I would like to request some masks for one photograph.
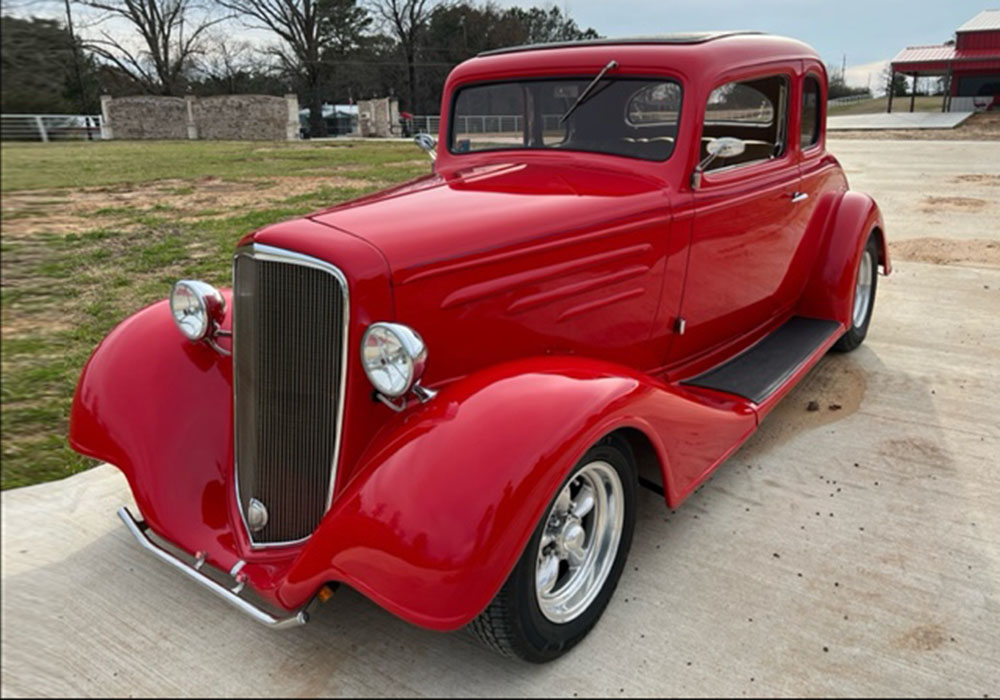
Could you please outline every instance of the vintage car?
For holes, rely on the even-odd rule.
[[[826,71],[816,53],[798,40],[734,31],[524,47],[485,53],[454,68],[445,85],[433,172],[406,184],[248,234],[235,247],[232,291],[189,280],[177,281],[170,296],[125,320],[100,344],[82,373],[72,409],[70,442],[77,451],[118,466],[128,480],[142,519],[123,508],[118,513],[143,547],[264,624],[283,628],[306,622],[310,606],[344,583],[405,620],[437,631],[467,628],[496,651],[536,662],[557,658],[586,636],[607,606],[624,568],[636,521],[637,487],[652,488],[674,509],[755,431],[774,406],[829,350],[850,351],[863,342],[871,319],[878,269],[890,272],[881,214],[871,197],[849,190],[844,172],[825,146]]]

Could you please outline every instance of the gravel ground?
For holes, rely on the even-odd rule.
[[[538,668],[494,657],[462,634],[440,635],[407,625],[347,589],[340,591],[305,628],[284,632],[266,631],[142,552],[113,515],[118,504],[131,501],[123,477],[106,465],[62,481],[2,493],[2,695],[497,695],[860,695],[997,697],[1000,689],[1000,426],[995,402],[1000,369],[1000,267],[984,257],[1000,239],[997,211],[1000,145],[948,142],[836,141],[829,146],[842,159],[854,187],[872,192],[883,206],[898,270],[882,281],[869,341],[851,356],[828,356],[766,421],[759,432],[674,514],[645,491],[628,568],[604,618],[584,643],[561,661]],[[900,247],[929,239],[962,249],[968,239],[986,242],[957,264],[926,263],[927,250]]]

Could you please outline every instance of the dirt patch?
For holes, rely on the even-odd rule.
[[[890,242],[890,257],[894,259],[907,260],[946,265],[950,264],[995,267],[1000,267],[1000,241],[984,239],[948,239],[927,237]]]
[[[924,437],[915,436],[888,440],[879,445],[878,452],[887,462],[893,464],[894,472],[898,475],[903,474],[907,469],[907,465],[917,469],[908,469],[916,476],[931,473],[925,467],[935,471],[953,470],[953,461],[950,455],[938,444]]]
[[[424,166],[430,167],[431,162],[426,158],[420,158],[411,160],[386,163],[385,162],[384,167],[391,168],[406,168]]]
[[[980,198],[953,196],[928,196],[923,198],[922,203],[922,210],[926,213],[940,213],[942,209],[946,210],[950,209],[957,210],[978,210],[984,208],[989,202]]]
[[[872,130],[852,130],[832,131],[827,134],[829,139],[876,140],[967,140],[1000,141],[1000,112],[975,113],[962,124],[952,129],[922,129]]]
[[[137,215],[147,214],[181,219],[192,216],[203,218],[206,210],[222,215],[274,205],[292,197],[307,195],[323,188],[360,190],[378,184],[368,180],[338,176],[284,177],[226,180],[209,176],[196,180],[164,180],[133,186],[122,186],[50,191],[18,191],[2,194],[2,204],[4,237],[23,238],[42,232],[71,233],[121,225]]]
[[[921,625],[912,628],[893,640],[893,646],[898,649],[917,651],[932,651],[938,649],[948,641],[948,637],[940,625]]]
[[[1000,187],[1000,175],[988,174],[965,174],[954,177],[952,181],[959,184],[975,184]]]
[[[864,372],[846,356],[827,355],[766,418],[761,427],[747,443],[754,448],[770,447],[784,442],[807,430],[811,430],[845,418],[858,410],[866,392],[867,380]]]
[[[55,309],[51,309],[44,312],[34,314],[30,316],[11,313],[4,309],[0,326],[0,335],[5,341],[12,338],[29,337],[43,331],[47,333],[54,333],[73,330],[75,319],[69,319],[65,312]]]

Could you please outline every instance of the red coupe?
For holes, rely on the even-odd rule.
[[[431,174],[400,186],[248,234],[234,251],[232,291],[189,280],[178,281],[169,297],[122,322],[99,346],[82,373],[72,410],[70,442],[78,452],[115,464],[127,478],[142,516],[118,512],[143,547],[260,621],[277,628],[304,623],[310,606],[343,582],[408,622],[437,630],[469,629],[496,651],[538,662],[557,657],[585,637],[607,606],[624,567],[635,526],[637,487],[653,488],[674,509],[756,430],[762,420],[828,350],[851,351],[863,342],[871,320],[878,270],[890,271],[881,215],[871,197],[849,190],[842,168],[825,147],[826,70],[814,50],[798,41],[755,33],[729,32],[530,46],[486,53],[454,68],[443,92],[439,138],[417,137],[435,158]]]

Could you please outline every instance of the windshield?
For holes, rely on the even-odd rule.
[[[594,78],[513,81],[471,86],[460,89],[453,102],[450,137],[450,151],[457,154],[479,151],[513,149],[540,149],[589,151],[657,161],[666,160],[672,153],[677,130],[681,98],[681,86],[673,80],[656,79],[604,78],[595,85],[582,101],[576,103]]]

